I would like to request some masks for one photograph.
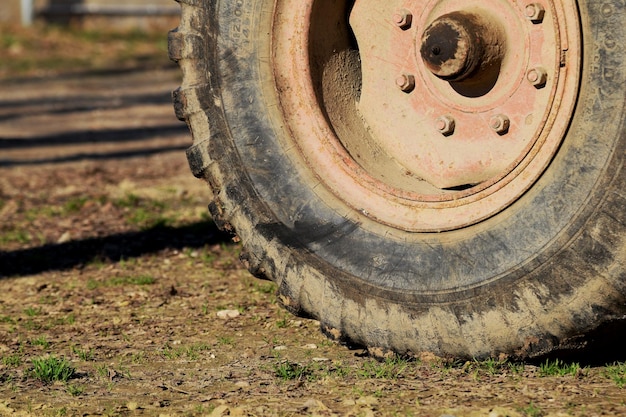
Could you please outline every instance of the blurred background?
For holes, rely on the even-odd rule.
[[[183,247],[204,247],[214,230],[206,211],[204,184],[191,176],[184,152],[192,141],[186,126],[174,116],[171,94],[181,83],[181,71],[167,56],[167,32],[178,25],[180,6],[171,0],[0,0],[0,278],[71,268],[101,260],[107,262]]]
[[[85,27],[102,26],[124,28],[138,28],[149,29],[169,24],[179,13],[179,7],[171,0],[27,0],[3,0],[0,6],[0,22],[7,23],[20,23],[26,26],[38,21],[79,24]]]
[[[177,26],[181,7],[172,0],[71,0],[1,0],[0,5],[0,78],[28,75],[43,75],[52,71],[66,72],[81,69],[94,69],[127,67],[143,63],[161,66],[172,66],[167,57],[167,32]]]

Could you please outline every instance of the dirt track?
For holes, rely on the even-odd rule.
[[[183,152],[190,140],[185,126],[174,118],[169,95],[179,82],[178,69],[164,64],[163,69],[89,73],[0,81],[0,373],[0,414],[26,415],[333,415],[506,416],[573,415],[626,415],[626,391],[611,372],[626,378],[626,368],[598,367],[583,369],[559,365],[562,375],[552,375],[535,365],[491,362],[449,363],[425,354],[421,361],[408,362],[397,358],[379,364],[361,351],[330,342],[319,333],[317,323],[292,317],[277,306],[271,283],[254,280],[237,262],[239,247],[216,229],[206,215],[204,185],[190,176]],[[34,359],[52,356],[66,359],[75,370],[68,381],[45,383],[33,373]]]

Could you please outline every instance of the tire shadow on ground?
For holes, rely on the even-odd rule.
[[[47,244],[39,247],[23,249],[7,252],[0,251],[0,279],[4,278],[17,277],[52,271],[65,270],[85,265],[96,260],[107,260],[115,262],[125,259],[138,257],[168,249],[181,250],[185,248],[198,248],[213,244],[228,243],[232,241],[232,236],[218,230],[214,223],[210,221],[203,221],[180,227],[158,226],[142,231],[115,234],[102,237],[79,240],[56,244]]]

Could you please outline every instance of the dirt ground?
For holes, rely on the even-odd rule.
[[[0,62],[11,61],[11,65],[0,64],[0,326],[0,415],[115,415],[370,416],[585,416],[626,415],[626,363],[587,367],[584,362],[515,363],[492,361],[447,362],[427,354],[411,362],[397,357],[379,363],[357,347],[341,346],[324,338],[315,321],[293,317],[277,306],[273,284],[252,278],[238,262],[239,246],[215,228],[206,211],[206,187],[189,173],[184,151],[191,141],[185,126],[174,117],[169,93],[179,85],[179,71],[165,59],[164,45],[150,37],[138,39],[133,47],[144,56],[139,61],[117,35],[54,32],[40,28],[30,33],[1,31]],[[64,378],[45,378],[37,364],[55,358],[69,369]],[[79,61],[93,43],[101,46],[93,61]],[[71,64],[43,68],[56,57]]]

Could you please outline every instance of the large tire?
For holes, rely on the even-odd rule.
[[[366,129],[350,124],[359,118],[349,109],[361,92],[360,55],[346,19],[354,4],[328,0],[177,0],[183,5],[180,27],[170,33],[170,56],[183,68],[183,84],[174,94],[176,114],[190,126],[194,141],[187,154],[193,174],[207,181],[213,194],[209,209],[219,228],[236,233],[243,246],[242,260],[253,275],[277,282],[280,302],[293,313],[318,319],[327,335],[382,351],[412,354],[428,351],[438,355],[468,358],[505,354],[520,357],[537,356],[561,347],[606,323],[624,322],[626,315],[626,127],[626,9],[623,0],[564,0],[565,15],[575,9],[576,19],[565,23],[581,38],[579,43],[570,35],[568,52],[577,57],[570,63],[574,88],[567,87],[572,103],[551,127],[559,135],[555,145],[538,148],[538,158],[545,160],[526,179],[523,170],[514,174],[523,181],[518,190],[497,203],[481,199],[489,209],[468,209],[465,217],[437,200],[438,192],[419,190],[421,201],[403,204],[402,183],[380,159],[357,156],[360,152],[383,153],[369,136],[362,150],[357,139],[322,161],[310,148],[342,148],[336,138],[349,133],[367,136]],[[464,201],[498,182],[482,179],[473,182],[442,184],[438,189],[453,201]],[[329,136],[313,132],[305,138],[298,124],[312,114],[327,121]],[[308,8],[311,25],[299,31],[294,7]],[[301,31],[319,32],[302,59]],[[291,82],[287,76],[304,62],[311,66],[311,73]],[[368,197],[385,200],[372,214]],[[308,76],[314,96],[300,91]],[[414,222],[422,211],[431,210],[433,216]],[[544,19],[552,18],[551,0]],[[285,50],[293,54],[293,69],[287,56]],[[516,135],[513,119],[508,134]],[[343,171],[338,181],[333,170]],[[408,182],[409,193],[417,182]]]

